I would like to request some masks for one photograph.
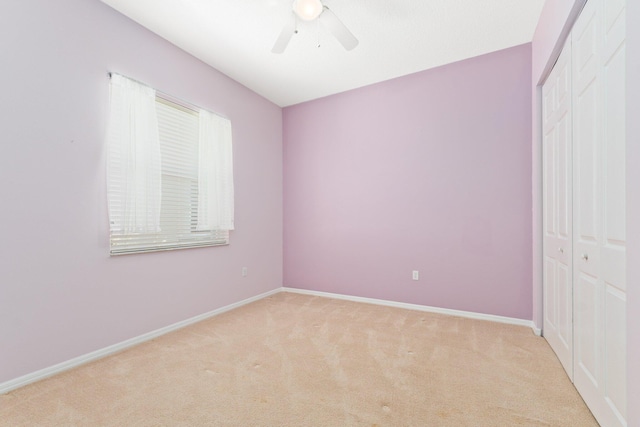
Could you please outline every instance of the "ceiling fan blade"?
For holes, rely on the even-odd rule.
[[[296,28],[296,19],[294,14],[292,13],[290,20],[286,23],[282,30],[271,51],[273,53],[279,54],[283,53],[288,45],[291,38],[295,32]]]
[[[333,12],[326,6],[324,6],[324,10],[319,18],[324,26],[325,26],[343,46],[347,50],[352,50],[358,45],[359,41]]]

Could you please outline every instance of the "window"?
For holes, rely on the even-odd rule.
[[[112,255],[229,244],[229,230],[233,229],[233,181],[231,143],[231,126],[228,120],[208,112],[179,104],[143,85],[118,75],[112,75],[109,133],[108,189],[110,230],[110,246]]]

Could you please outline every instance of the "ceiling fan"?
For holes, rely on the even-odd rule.
[[[294,33],[297,33],[297,27],[298,19],[305,21],[312,21],[317,20],[331,32],[336,39],[341,43],[346,50],[351,50],[359,44],[358,40],[331,10],[319,0],[293,0],[291,19],[284,27],[274,45],[271,51],[278,54],[283,53]]]

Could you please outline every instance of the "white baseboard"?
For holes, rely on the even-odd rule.
[[[17,378],[0,384],[0,394],[4,394],[18,388],[93,361],[113,354],[163,335],[209,318],[283,291],[281,287],[273,290],[217,309],[176,323],[139,336],[72,359],[55,365]]]
[[[65,371],[113,354],[179,329],[267,297],[280,292],[287,292],[352,301],[407,309],[503,323],[530,327],[536,335],[540,336],[541,332],[532,321],[493,315],[420,305],[384,300],[307,290],[286,287],[282,287],[220,308],[185,320],[101,349],[11,380],[0,384],[0,394],[4,394],[16,389]]]
[[[376,299],[338,294],[285,287],[281,291],[315,296],[331,298],[379,305],[442,314],[495,322],[523,326],[530,327],[536,335],[540,336],[540,329],[536,328],[533,321],[487,314],[464,311],[428,306]]]

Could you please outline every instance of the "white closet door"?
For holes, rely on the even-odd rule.
[[[543,88],[543,247],[543,272],[544,318],[543,335],[555,352],[570,378],[573,378],[573,345],[572,244],[572,147],[571,82],[571,50],[569,46],[564,49]]]
[[[605,427],[626,425],[626,358],[625,205],[625,0],[589,0],[573,29],[574,197],[574,383],[599,423]]]

